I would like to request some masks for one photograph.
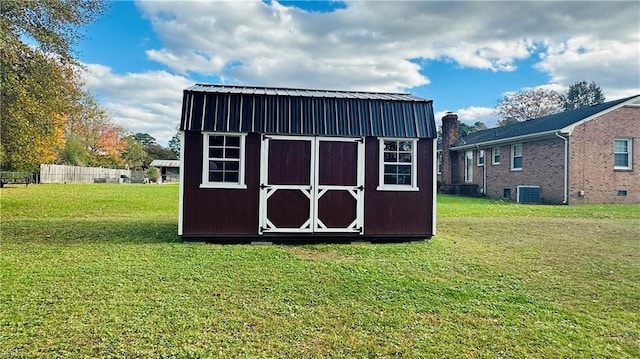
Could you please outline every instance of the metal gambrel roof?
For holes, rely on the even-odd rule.
[[[191,131],[231,132],[341,136],[346,137],[375,136],[423,138],[436,138],[436,130],[433,112],[432,101],[409,94],[278,88],[213,85],[196,84],[184,91],[181,122],[180,129]]]
[[[552,134],[555,132],[568,130],[574,125],[593,116],[626,104],[627,102],[632,103],[640,99],[640,95],[637,95],[603,103],[549,115],[526,121],[504,126],[471,133],[459,139],[451,149],[461,149],[498,142],[507,142],[507,141],[547,134]]]

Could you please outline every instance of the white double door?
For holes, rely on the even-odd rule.
[[[348,233],[357,232],[363,235],[364,201],[364,138],[354,138],[271,136],[264,135],[262,141],[260,208],[259,233],[293,233],[340,232]]]

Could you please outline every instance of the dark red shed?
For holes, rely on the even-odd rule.
[[[182,132],[179,233],[185,239],[233,242],[244,240],[280,241],[330,239],[356,240],[361,239],[428,239],[435,233],[435,157],[436,129],[431,101],[408,94],[336,91],[209,85],[197,84],[185,90],[180,128]]]

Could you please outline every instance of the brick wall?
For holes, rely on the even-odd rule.
[[[516,200],[517,186],[524,185],[540,186],[542,203],[559,204],[563,202],[564,192],[564,141],[558,137],[522,143],[522,153],[523,159],[522,170],[516,171],[511,171],[511,145],[500,145],[501,159],[499,164],[494,165],[492,159],[492,148],[485,148],[485,163],[487,187],[487,197],[502,198],[505,189],[509,189],[511,194],[510,199]],[[481,173],[482,168],[476,172]],[[480,178],[478,183],[482,183]]]
[[[640,107],[623,107],[577,126],[570,137],[569,194],[569,204],[618,203],[640,203]],[[632,138],[633,143],[632,164],[632,170],[614,170],[613,142],[618,138]],[[618,190],[627,190],[627,196],[618,196]],[[584,191],[584,196],[580,196],[580,191]]]

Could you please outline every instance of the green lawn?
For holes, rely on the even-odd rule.
[[[1,190],[0,321],[0,357],[354,357],[423,357],[640,358],[640,206],[528,206],[495,201],[444,196],[438,199],[438,235],[429,241],[397,244],[344,244],[289,246],[202,245],[181,243],[176,233],[178,188],[174,185],[51,185],[9,186]]]

